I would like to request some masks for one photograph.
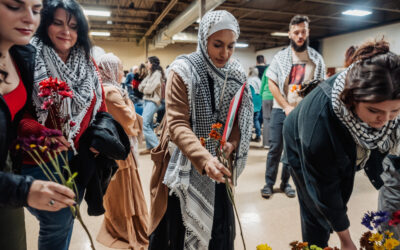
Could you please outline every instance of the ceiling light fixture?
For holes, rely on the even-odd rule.
[[[90,34],[90,35],[95,36],[110,36],[110,32],[95,31],[91,31]]]
[[[111,16],[111,12],[107,10],[99,10],[89,9],[85,9],[83,10],[85,15],[90,16],[94,16],[109,17]]]
[[[341,13],[344,15],[359,16],[364,16],[372,14],[372,12],[370,11],[362,10],[354,9],[350,9],[352,10],[348,10]]]
[[[236,43],[235,46],[237,48],[247,48],[249,45],[250,44],[244,43]]]
[[[276,36],[287,37],[288,35],[288,33],[286,32],[273,32],[269,34],[272,36]]]
[[[107,23],[109,25],[113,24],[113,22],[111,20],[107,20],[106,24]]]

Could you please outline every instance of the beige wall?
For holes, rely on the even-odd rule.
[[[107,53],[111,52],[120,58],[124,66],[124,70],[128,70],[130,68],[134,65],[138,65],[146,61],[145,55],[145,51],[144,46],[139,47],[134,43],[122,42],[100,41],[96,41],[95,45],[100,47],[104,49]],[[196,44],[172,44],[163,49],[158,49],[148,52],[148,56],[157,56],[160,60],[161,64],[164,69],[168,65],[179,55],[193,52],[196,48]]]
[[[111,52],[120,58],[124,66],[124,70],[128,70],[130,68],[134,65],[138,65],[146,61],[145,55],[145,51],[144,46],[139,47],[134,43],[123,42],[101,41],[96,41],[95,45],[100,47],[104,49],[107,53]],[[178,56],[182,54],[187,54],[192,52],[196,50],[196,44],[186,44],[176,43],[168,46],[163,49],[159,49],[153,50],[148,52],[148,56],[157,56],[160,60],[161,64],[164,69],[168,65]],[[233,56],[238,59],[241,63],[245,71],[248,72],[248,67],[255,65],[255,59],[256,55],[254,51],[254,48],[250,47],[251,48],[237,48]]]

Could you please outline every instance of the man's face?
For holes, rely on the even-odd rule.
[[[297,51],[299,51],[295,48],[301,48],[299,52],[305,50],[307,45],[309,34],[309,30],[308,23],[305,22],[290,26],[289,34],[289,38],[291,41],[293,48]]]

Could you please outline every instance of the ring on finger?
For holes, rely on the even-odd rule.
[[[48,203],[49,206],[53,206],[55,203],[56,202],[52,199],[50,199],[50,201]]]

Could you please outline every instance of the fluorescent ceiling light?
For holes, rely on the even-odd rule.
[[[90,34],[90,35],[95,36],[110,36],[110,32],[95,31],[91,31]]]
[[[106,24],[107,23],[109,25],[113,24],[113,22],[111,20],[107,20]]]
[[[363,10],[351,9],[353,10],[349,10],[342,12],[343,15],[360,16],[364,16],[369,15],[373,12],[369,11]]]
[[[244,43],[236,43],[235,46],[237,48],[247,48],[249,45],[250,44]]]
[[[288,35],[288,33],[286,32],[273,32],[272,31],[271,36],[278,36],[287,37]]]
[[[85,9],[83,10],[85,15],[90,16],[96,16],[109,17],[111,16],[111,12],[107,10],[95,10]]]

